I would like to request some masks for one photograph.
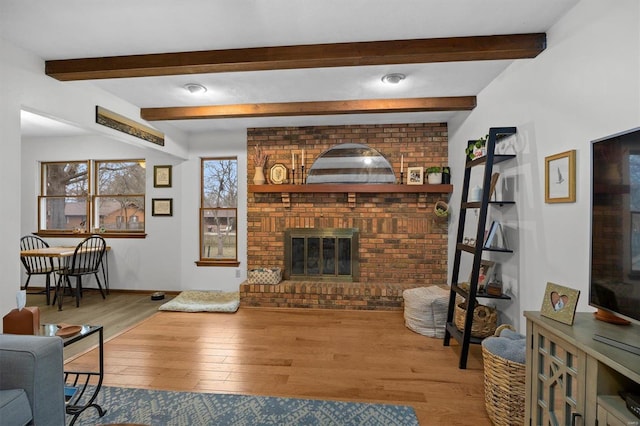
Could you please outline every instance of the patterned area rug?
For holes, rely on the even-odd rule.
[[[239,306],[240,301],[238,292],[206,291],[183,291],[178,296],[157,308],[162,311],[202,312],[236,312]]]
[[[75,425],[91,425],[115,423],[131,423],[149,425],[187,425],[191,426],[208,425],[371,425],[387,426],[392,425],[404,426],[419,425],[413,407],[405,406],[318,400],[224,394],[161,391],[113,387],[102,387],[96,400],[106,411],[105,417],[99,418],[96,410],[92,408],[81,414]]]

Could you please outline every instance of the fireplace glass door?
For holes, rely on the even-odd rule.
[[[303,280],[332,280],[353,281],[357,266],[357,230],[351,229],[311,229],[305,228],[303,229],[291,229],[286,231],[285,255],[286,263],[285,278]]]

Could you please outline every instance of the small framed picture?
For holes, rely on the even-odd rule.
[[[407,167],[407,185],[422,185],[423,183],[424,171],[423,167]]]
[[[481,264],[479,272],[478,281],[478,289],[484,289],[485,285],[488,283],[491,276],[493,272],[495,266],[495,262],[489,260],[481,259]],[[471,282],[471,275],[469,278],[469,282]]]
[[[172,198],[152,198],[152,216],[172,216],[173,212],[172,211]]]
[[[288,172],[287,168],[283,164],[277,163],[271,167],[269,176],[271,184],[282,184],[286,182],[288,177]]]
[[[575,313],[580,291],[549,282],[548,281],[546,288],[541,310],[541,315],[571,326],[574,320]]]
[[[545,158],[545,203],[567,203],[576,201],[576,184],[575,180],[576,172],[576,150],[572,150],[550,156]]]
[[[154,187],[172,187],[172,165],[158,165],[154,167]]]

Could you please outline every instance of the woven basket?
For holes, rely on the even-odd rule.
[[[259,268],[250,270],[248,276],[248,284],[278,284],[281,280],[281,269],[276,267],[277,268]]]
[[[473,314],[473,320],[471,330],[471,337],[484,338],[493,335],[496,330],[497,324],[497,310],[487,306],[476,304]],[[456,304],[454,315],[454,322],[459,332],[464,330],[466,311],[466,302]]]
[[[484,369],[485,407],[490,419],[495,426],[501,426],[520,425],[524,424],[525,398],[525,365],[503,358],[492,353],[482,345],[482,350]],[[501,331],[505,328],[515,329],[509,325],[501,325],[495,332],[495,336],[499,336]]]

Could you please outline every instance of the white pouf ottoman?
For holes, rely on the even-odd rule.
[[[449,291],[438,286],[434,285],[427,287],[421,287],[405,290],[403,291],[404,307],[404,317],[406,327],[417,333],[430,337],[444,338],[449,295]]]

